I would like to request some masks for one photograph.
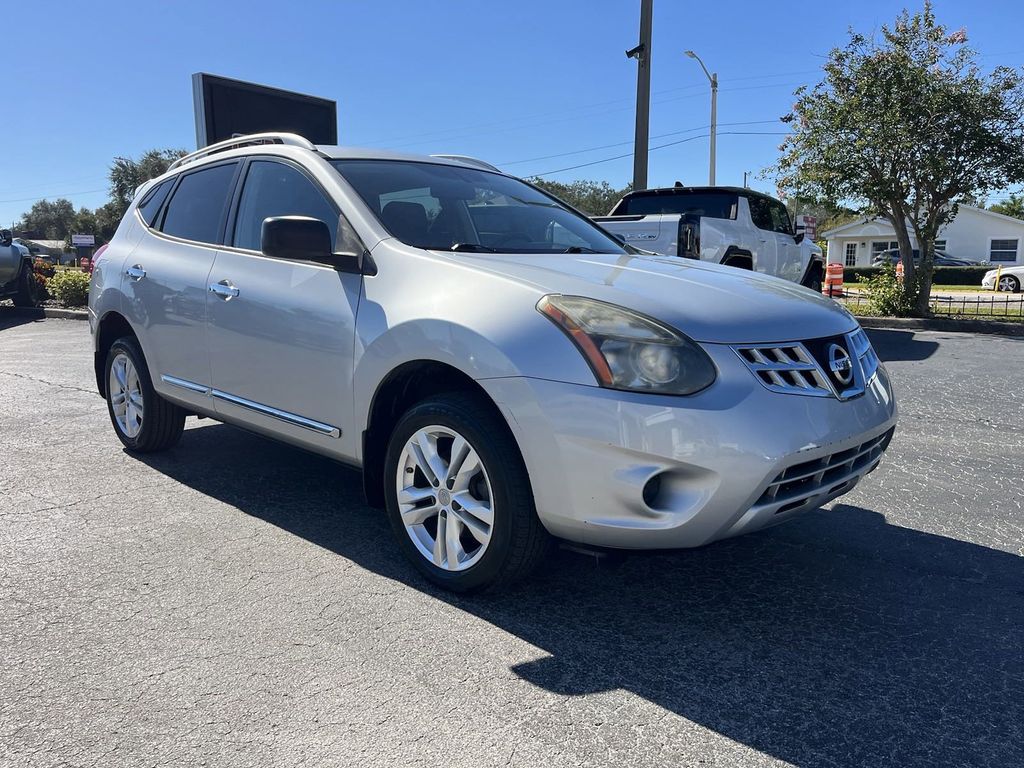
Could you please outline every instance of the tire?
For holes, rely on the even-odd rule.
[[[806,277],[802,283],[802,285],[820,294],[823,286],[823,271],[820,265],[816,264],[811,266]]]
[[[42,290],[35,278],[33,267],[30,262],[24,262],[18,280],[18,285],[17,292],[13,298],[13,302],[16,307],[37,307],[41,303],[42,297]]]
[[[537,517],[529,478],[519,450],[506,424],[481,397],[469,394],[440,395],[415,405],[401,417],[390,438],[384,465],[385,501],[388,516],[402,552],[428,580],[450,591],[461,592],[499,589],[527,577],[544,560],[553,541]],[[461,458],[453,483],[442,477],[435,487],[431,475],[448,475],[455,450]],[[454,548],[449,544],[449,526],[455,522]],[[413,441],[424,436],[426,443]]]
[[[147,453],[165,450],[177,444],[183,431],[185,418],[184,410],[162,398],[154,390],[145,360],[136,340],[131,336],[118,339],[110,348],[104,366],[108,412],[116,434],[130,452]],[[134,396],[119,398],[126,390]],[[120,412],[124,402],[124,413]],[[125,383],[120,385],[123,376]]]
[[[1015,293],[1019,292],[1021,289],[1021,284],[1019,279],[1013,275],[1006,275],[1001,277],[998,285],[997,286],[997,291]]]

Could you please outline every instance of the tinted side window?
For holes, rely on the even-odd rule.
[[[752,222],[756,228],[767,231],[773,231],[773,227],[772,216],[769,205],[769,201],[765,198],[751,195],[747,198],[750,210]]]
[[[335,245],[339,216],[334,207],[312,181],[297,169],[284,163],[269,161],[255,161],[250,164],[239,205],[233,241],[234,247],[260,251],[263,220],[269,217],[292,215],[308,216],[323,221],[331,232],[333,250]]]
[[[726,219],[735,218],[736,195],[722,192],[687,192],[683,193],[671,193],[639,195],[626,199],[616,211],[616,215],[690,214],[703,217]]]
[[[785,234],[793,234],[793,231],[788,211],[782,203],[775,201],[768,201],[772,219],[772,227],[774,231]]]
[[[221,225],[237,163],[231,163],[197,171],[184,176],[169,202],[161,229],[166,234],[191,240],[214,244],[218,243]]]
[[[174,179],[168,179],[158,185],[152,189],[139,205],[138,210],[143,219],[149,226],[153,226],[156,217],[173,184]]]

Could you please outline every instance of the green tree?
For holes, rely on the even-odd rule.
[[[539,177],[531,177],[528,181],[588,215],[606,215],[620,198],[632,189],[631,183],[620,189],[613,188],[607,181],[580,180],[569,183],[564,183],[546,180]]]
[[[937,23],[929,1],[920,13],[903,12],[892,26],[883,26],[877,39],[851,31],[847,45],[831,50],[824,67],[824,79],[816,87],[798,89],[792,113],[785,118],[793,129],[781,147],[782,155],[774,170],[780,187],[800,196],[852,204],[865,214],[885,217],[895,229],[906,277],[904,287],[917,314],[927,314],[933,267],[933,244],[940,229],[956,217],[958,200],[985,194],[1024,179],[1024,77],[1020,71],[1000,66],[984,75],[962,29],[953,33]],[[919,269],[915,269],[909,233],[913,232],[923,257]]]
[[[73,205],[69,200],[62,198],[53,201],[45,200],[40,200],[33,204],[29,211],[22,215],[21,219],[16,226],[17,231],[39,233],[44,239],[57,240],[67,239],[70,234],[76,215]]]
[[[115,157],[109,172],[111,204],[115,206],[112,212],[116,212],[118,220],[124,214],[133,199],[136,189],[146,181],[163,174],[175,160],[187,153],[184,149],[154,149],[146,152],[137,160],[126,157]]]
[[[1024,219],[1024,194],[1011,194],[1009,198],[1003,201],[994,204],[989,207],[991,211],[1020,219]]]

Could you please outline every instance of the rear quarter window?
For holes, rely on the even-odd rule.
[[[624,199],[615,210],[615,215],[638,215],[687,214],[702,217],[725,219],[735,219],[737,196],[733,194],[716,192],[703,193],[699,192],[670,193],[639,195]]]
[[[156,217],[172,186],[175,179],[172,178],[160,183],[151,190],[140,203],[138,207],[139,214],[147,224],[152,227],[155,223]]]
[[[220,243],[221,229],[238,163],[227,163],[195,171],[183,176],[168,204],[161,229],[165,234],[193,241],[214,244]]]

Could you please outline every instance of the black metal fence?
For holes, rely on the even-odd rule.
[[[1003,319],[1024,319],[1024,294],[1015,294],[988,292],[938,295],[931,297],[930,308],[933,315],[953,317]],[[863,290],[847,289],[844,296],[838,300],[854,313],[870,309],[867,295]]]

